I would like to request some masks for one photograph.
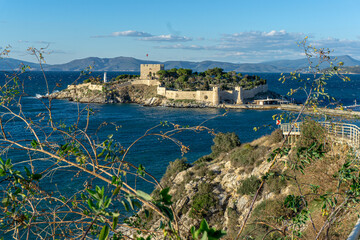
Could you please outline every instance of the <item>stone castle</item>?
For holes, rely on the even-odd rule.
[[[257,93],[263,93],[268,91],[268,84],[258,86],[250,90],[246,90],[241,87],[236,87],[232,90],[221,90],[217,87],[213,87],[213,91],[199,91],[201,90],[193,91],[169,90],[164,87],[161,87],[156,74],[159,70],[164,70],[164,64],[141,64],[140,69],[140,79],[132,82],[133,85],[140,84],[151,86],[157,86],[157,94],[166,97],[167,99],[180,100],[193,100],[202,102],[206,102],[216,106],[222,103],[239,104],[243,104],[245,99],[253,98]]]
[[[141,64],[140,67],[140,79],[155,79],[157,78],[156,73],[161,70],[164,70],[164,64]]]
[[[182,100],[192,100],[210,103],[215,106],[222,103],[237,104],[243,104],[245,99],[253,98],[256,94],[266,92],[268,91],[268,86],[266,83],[265,85],[261,85],[250,90],[246,90],[241,87],[237,87],[233,90],[221,90],[217,87],[213,87],[213,91],[199,91],[201,90],[192,91],[168,90],[164,87],[157,86],[157,94],[166,97],[167,99]]]

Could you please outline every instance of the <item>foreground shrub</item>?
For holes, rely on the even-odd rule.
[[[246,144],[241,147],[233,151],[230,155],[230,157],[231,165],[237,168],[240,167],[247,167],[252,170],[254,166],[258,166],[266,156],[268,151],[268,148],[263,146],[254,147],[249,144]]]
[[[242,181],[241,180],[241,184],[237,191],[239,194],[244,195],[254,195],[259,187],[261,183],[260,179],[254,176],[252,176],[248,178]]]
[[[169,164],[165,173],[162,179],[162,181],[165,185],[169,185],[170,183],[170,179],[178,173],[187,169],[191,166],[187,161],[186,157],[181,159],[177,159],[173,162],[169,162]]]
[[[287,180],[282,176],[279,173],[275,172],[274,175],[271,176],[267,179],[266,184],[266,188],[271,192],[275,192],[273,193],[279,194],[283,188],[284,189],[287,185]]]
[[[301,133],[297,146],[300,147],[308,148],[314,144],[316,144],[316,147],[318,147],[322,144],[323,145],[325,145],[326,139],[326,132],[325,128],[321,126],[318,122],[315,121],[310,119],[306,119],[301,126]]]
[[[279,129],[281,128],[277,129],[271,133],[270,138],[270,142],[274,144],[274,143],[278,143],[282,141],[283,139],[283,133],[281,129]]]
[[[199,159],[192,163],[195,165],[197,165],[203,163],[209,162],[213,160],[213,159],[210,155],[206,155],[199,158]]]
[[[224,152],[228,152],[236,147],[241,145],[241,143],[238,136],[233,132],[231,133],[221,133],[217,134],[213,140],[214,141],[214,145],[211,148],[212,151],[211,156],[212,158],[216,158],[220,153]]]
[[[191,207],[190,215],[189,216],[196,219],[200,218],[205,217],[208,212],[208,210],[212,207],[216,205],[217,201],[214,194],[212,193],[213,189],[211,185],[208,183],[204,182],[199,185],[198,190],[198,191],[194,197],[193,200]]]
[[[255,162],[255,160],[253,156],[254,147],[249,144],[246,144],[241,147],[242,148],[237,149],[231,153],[230,158],[230,159],[232,166],[237,167],[241,167],[251,165]]]

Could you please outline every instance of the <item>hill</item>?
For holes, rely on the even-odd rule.
[[[38,63],[34,63],[20,60],[11,58],[0,58],[0,71],[14,71],[19,68],[19,66],[23,65],[27,65],[28,66],[32,69],[36,70],[40,70],[40,67]],[[46,67],[46,64],[42,66]]]
[[[140,64],[165,64],[165,69],[178,68],[187,68],[199,72],[216,67],[222,68],[226,71],[247,72],[289,72],[303,68],[305,69],[308,64],[307,59],[287,60],[270,61],[261,63],[234,63],[214,61],[190,62],[192,61],[169,61],[163,62],[147,60],[143,60],[130,57],[101,58],[95,57],[88,57],[90,58],[77,59],[64,64],[56,64],[52,65],[48,64],[43,65],[45,71],[81,71],[91,65],[95,71],[140,71]],[[32,70],[36,71],[40,70],[39,64],[10,58],[5,58],[0,61],[0,71],[10,71],[16,69],[20,63],[23,63],[30,66]],[[344,66],[350,67],[353,66],[360,65],[360,61],[353,58],[347,55],[332,58],[334,62],[344,62]]]
[[[360,65],[355,66],[344,67],[340,68],[342,69],[342,72],[352,74],[360,74]]]
[[[358,206],[353,205],[351,210],[344,207],[336,217],[332,216],[330,207],[323,201],[335,191],[342,180],[338,173],[346,166],[346,153],[350,148],[346,145],[331,145],[331,139],[326,138],[328,146],[323,148],[324,156],[312,156],[312,161],[305,164],[298,168],[296,154],[303,147],[308,148],[314,144],[320,144],[325,138],[325,134],[318,134],[323,130],[311,122],[307,127],[313,131],[304,132],[288,156],[283,156],[281,160],[272,165],[268,158],[274,150],[281,146],[283,139],[281,130],[276,130],[269,136],[265,136],[250,143],[241,144],[233,133],[219,134],[215,137],[211,155],[202,157],[192,164],[187,163],[186,159],[179,159],[170,163],[160,183],[163,188],[169,187],[174,214],[178,217],[178,222],[183,228],[181,229],[184,239],[191,239],[189,226],[199,226],[201,219],[206,219],[210,226],[227,231],[225,239],[235,239],[254,199],[254,195],[258,193],[252,213],[240,239],[289,239],[295,234],[301,239],[346,239],[357,219]],[[156,231],[162,220],[159,216],[151,212],[147,220],[147,230]],[[153,199],[159,199],[161,189],[157,187],[152,194]],[[145,219],[144,211],[140,211],[139,217]],[[340,203],[335,200],[334,206],[341,208]],[[334,224],[326,224],[329,219],[333,220]],[[323,225],[327,231],[319,232]],[[263,179],[265,184],[260,185]],[[340,190],[340,194],[345,193]]]

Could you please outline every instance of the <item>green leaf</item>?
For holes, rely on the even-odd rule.
[[[123,205],[126,211],[129,211],[130,210],[129,207],[128,203],[124,201],[121,201],[121,202]]]
[[[134,200],[133,203],[134,206],[140,209],[142,206],[139,202]]]
[[[151,196],[148,194],[140,190],[137,190],[136,192],[137,196],[147,201],[151,201],[153,200]]]
[[[98,157],[100,157],[105,153],[106,149],[103,149],[101,153],[98,154]]]
[[[36,140],[32,140],[31,145],[34,149],[37,149],[38,145],[38,142]]]
[[[201,240],[208,240],[208,235],[207,231],[205,231],[202,236]]]
[[[111,184],[115,184],[117,179],[117,177],[116,176],[112,176],[112,180]]]
[[[113,193],[114,196],[118,194],[120,190],[121,187],[119,186],[117,187],[116,187]]]
[[[8,206],[9,200],[9,199],[10,198],[6,197],[2,199],[2,203],[5,207]]]
[[[96,192],[90,189],[87,189],[88,193],[92,196],[93,196],[97,193]]]
[[[42,176],[42,174],[33,174],[32,177],[33,180],[40,180]]]
[[[108,225],[105,225],[102,229],[99,236],[99,240],[106,240],[108,238],[109,232],[110,230]]]
[[[209,227],[207,221],[204,219],[203,219],[200,224],[200,229],[203,231],[208,231],[209,229]]]
[[[168,186],[168,188],[164,188],[160,193],[161,197],[161,201],[166,205],[171,205],[172,203],[171,198],[173,197],[167,193],[171,190],[170,189]]]
[[[149,214],[150,215],[148,210],[146,208],[144,211],[146,218],[149,218]]]
[[[137,174],[143,177],[145,176],[145,167],[141,164],[140,164],[137,170]]]
[[[25,166],[24,167],[25,171],[27,176],[31,176],[30,170]]]
[[[90,209],[95,210],[95,206],[91,199],[88,199],[87,202],[90,208]]]
[[[118,222],[118,217],[113,217],[112,230],[115,230],[116,227]]]

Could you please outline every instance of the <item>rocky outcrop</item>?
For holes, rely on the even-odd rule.
[[[209,225],[218,229],[223,229],[227,231],[227,237],[224,239],[234,239],[241,223],[242,223],[247,213],[252,200],[252,196],[253,192],[245,194],[241,191],[247,191],[242,184],[250,178],[256,178],[258,183],[261,177],[269,168],[271,164],[266,160],[271,150],[278,146],[279,143],[274,143],[268,135],[249,144],[245,144],[227,153],[223,153],[218,157],[210,162],[202,160],[197,161],[190,167],[182,171],[181,163],[172,163],[161,181],[162,187],[170,187],[170,194],[172,198],[174,211],[177,216],[183,238],[187,240],[190,236],[190,227],[199,225],[201,219],[204,218],[208,221]],[[271,200],[279,197],[282,192],[286,191],[286,186],[276,194],[267,188],[263,189],[260,196],[255,203],[255,207],[266,200]],[[249,162],[238,159],[247,147],[253,152],[247,157],[252,158],[256,158]],[[161,220],[154,217],[148,224],[154,229],[160,225]],[[159,191],[157,188],[153,193],[154,199]],[[168,172],[172,172],[170,176]]]
[[[91,88],[87,85],[81,84],[76,86],[70,86],[62,91],[51,94],[50,97],[56,99],[67,99],[67,100],[85,103],[134,103],[141,104],[145,106],[162,106],[166,107],[189,108],[194,108],[213,107],[211,104],[203,102],[189,101],[176,101],[157,95],[156,90],[156,86],[136,85],[118,85],[116,84],[102,85],[102,88],[98,87],[93,87]]]
[[[325,156],[313,160],[309,165],[303,168],[303,172],[294,170],[294,162],[298,152],[289,152],[289,155],[279,157],[274,165],[267,160],[270,154],[280,147],[283,139],[281,130],[276,130],[269,136],[265,136],[250,143],[235,147],[220,153],[216,151],[209,155],[199,159],[190,166],[183,158],[170,163],[160,183],[163,188],[169,188],[172,202],[172,208],[178,224],[181,239],[191,239],[190,230],[192,226],[199,227],[201,219],[206,219],[210,226],[219,229],[226,230],[227,234],[223,239],[235,239],[248,213],[256,192],[260,189],[259,194],[254,202],[252,212],[242,233],[242,239],[282,239],[286,236],[292,236],[296,232],[305,237],[300,239],[315,239],[317,234],[314,230],[313,223],[319,228],[326,225],[327,215],[321,207],[321,198],[315,197],[313,187],[317,186],[323,197],[330,192],[338,189],[339,183],[334,179],[347,161],[346,154],[349,150],[349,146],[332,142],[331,138],[326,140]],[[358,217],[357,213],[351,209],[343,211],[338,224],[334,224],[328,232],[323,232],[320,239],[346,239]],[[163,220],[152,211],[147,219],[142,208],[138,213],[141,219],[146,220],[145,228],[154,234],[154,239],[163,239],[162,232],[157,232]],[[151,195],[154,200],[160,199],[160,189],[156,188]],[[297,196],[306,196],[306,204]],[[213,142],[228,146],[224,138],[221,143]],[[311,220],[306,216],[311,211]],[[266,179],[261,188],[262,179]],[[300,142],[304,141],[305,137]]]
[[[71,101],[75,101],[85,103],[134,103],[155,105],[159,105],[161,102],[160,98],[156,97],[156,87],[151,86],[139,85],[134,86],[132,85],[127,85],[123,86],[115,84],[105,84],[101,87],[91,88],[87,85],[81,84],[76,86],[69,86],[68,88],[56,93],[51,94],[50,97],[56,99],[66,99]]]

